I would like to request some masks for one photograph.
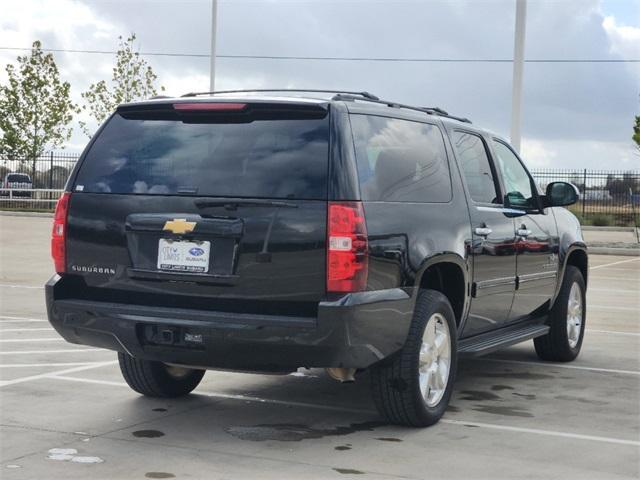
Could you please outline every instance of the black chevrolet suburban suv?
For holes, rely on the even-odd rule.
[[[121,105],[91,140],[71,176],[56,209],[51,244],[56,273],[46,285],[48,318],[55,329],[69,342],[116,350],[124,378],[137,393],[162,397],[185,395],[197,387],[206,369],[288,373],[302,367],[323,367],[337,380],[348,381],[364,369],[369,369],[374,402],[389,422],[413,426],[427,426],[441,418],[451,397],[458,357],[480,355],[533,338],[540,359],[565,362],[576,358],[583,342],[588,259],[578,220],[563,206],[576,202],[579,193],[571,183],[553,182],[541,192],[514,149],[503,139],[436,108],[415,107],[382,100],[366,92],[258,91],[194,94]]]

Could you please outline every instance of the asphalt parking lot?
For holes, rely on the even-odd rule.
[[[281,377],[209,372],[191,397],[177,400],[146,399],[134,393],[124,384],[113,352],[65,343],[46,322],[43,285],[52,272],[48,249],[51,219],[0,216],[0,349],[1,479],[106,479],[183,478],[197,479],[258,478],[492,478],[599,479],[638,478],[640,474],[640,257],[592,256],[588,297],[587,331],[581,357],[571,365],[538,362],[531,341],[483,359],[462,360],[451,408],[437,426],[421,430],[382,425],[369,398],[369,382],[365,373],[356,383],[341,385],[315,370]]]

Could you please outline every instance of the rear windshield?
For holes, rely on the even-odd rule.
[[[7,182],[26,183],[30,183],[31,181],[30,177],[28,175],[24,174],[9,174],[7,177]]]
[[[449,202],[452,197],[451,180],[444,141],[440,128],[431,124],[386,117],[362,115],[351,115],[351,120],[362,199],[369,201],[438,202]]]
[[[329,144],[328,114],[323,118],[273,119],[255,120],[245,123],[228,123],[184,122],[179,119],[154,119],[137,116],[128,118],[118,113],[112,117],[93,144],[82,164],[75,182],[75,190],[94,193],[219,196],[263,198],[326,199]]]

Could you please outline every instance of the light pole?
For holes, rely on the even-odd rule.
[[[512,99],[511,128],[511,143],[518,153],[520,153],[521,141],[521,121],[522,99],[524,55],[526,21],[526,0],[516,0],[516,14],[514,44]]]
[[[211,0],[212,4],[211,25],[211,33],[210,56],[210,85],[209,90],[213,92],[215,89],[215,72],[216,50],[217,21],[217,14],[218,0]]]

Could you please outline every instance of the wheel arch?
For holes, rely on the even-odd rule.
[[[560,291],[566,272],[567,266],[573,266],[579,269],[583,276],[586,287],[588,284],[588,256],[586,246],[582,243],[575,243],[570,246],[565,253],[563,262],[560,270],[552,304],[554,303]]]
[[[416,285],[419,289],[429,289],[438,291],[447,297],[454,311],[458,331],[460,331],[466,317],[468,311],[470,295],[470,289],[469,274],[466,261],[456,254],[450,253],[437,255],[427,260],[423,265],[417,278]]]

